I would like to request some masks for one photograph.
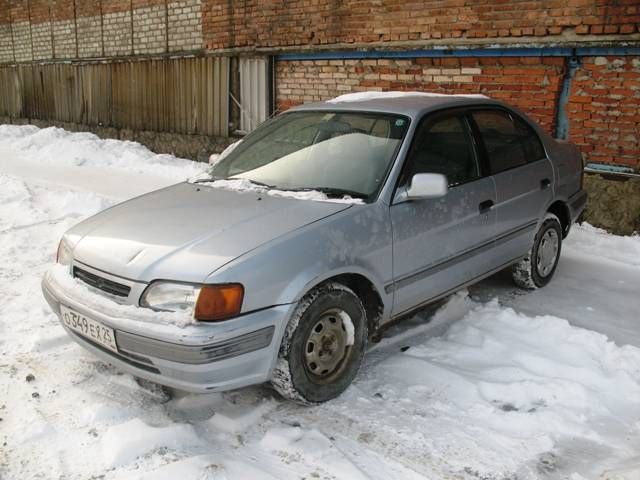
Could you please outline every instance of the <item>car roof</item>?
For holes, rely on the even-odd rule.
[[[336,111],[361,111],[387,113],[404,115],[412,118],[418,118],[428,112],[448,108],[482,105],[505,106],[502,102],[497,101],[483,95],[458,95],[432,94],[416,92],[364,92],[353,94],[347,94],[328,101],[306,104],[294,107],[288,111],[315,111],[319,110]]]

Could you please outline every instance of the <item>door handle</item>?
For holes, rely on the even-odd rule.
[[[491,200],[485,200],[479,204],[479,212],[482,214],[487,212],[494,206],[494,202]]]
[[[541,190],[544,190],[550,187],[551,186],[551,182],[550,179],[546,178],[545,178],[540,181],[540,186]]]

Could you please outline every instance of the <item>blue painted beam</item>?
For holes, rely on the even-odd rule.
[[[471,57],[551,57],[594,56],[640,56],[640,47],[582,47],[578,48],[558,47],[496,47],[493,48],[428,49],[408,50],[353,50],[331,51],[319,51],[292,53],[283,53],[276,56],[276,60],[282,61],[321,60],[381,59],[437,58],[448,57],[454,58]]]

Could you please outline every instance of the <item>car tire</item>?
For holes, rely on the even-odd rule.
[[[512,276],[515,283],[520,287],[528,290],[539,288],[544,286],[550,281],[554,274],[560,257],[562,241],[562,227],[560,221],[556,215],[547,213],[534,239],[533,245],[525,257],[512,267]]]
[[[342,284],[331,282],[317,287],[302,298],[286,328],[271,382],[274,387],[284,398],[306,405],[321,403],[339,396],[354,380],[362,363],[367,343],[368,332],[366,314],[361,301],[353,291]]]

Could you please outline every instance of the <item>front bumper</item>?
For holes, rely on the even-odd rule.
[[[75,341],[98,357],[122,370],[157,383],[182,390],[199,393],[229,390],[268,381],[277,356],[281,340],[292,305],[282,305],[247,314],[219,323],[197,324],[180,327],[173,325],[161,325],[122,318],[122,312],[115,303],[112,311],[87,307],[66,290],[55,280],[55,276],[47,273],[42,282],[42,290],[45,298],[56,315],[60,318],[60,304],[114,329],[118,353],[107,349],[61,324]]]

